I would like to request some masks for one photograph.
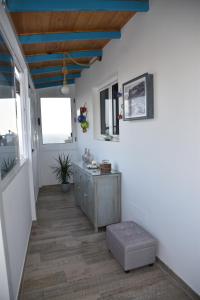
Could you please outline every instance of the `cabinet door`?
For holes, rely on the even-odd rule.
[[[120,177],[118,176],[106,175],[108,176],[98,176],[96,179],[96,186],[97,208],[97,219],[98,225],[99,227],[108,225],[114,223],[120,222],[121,217],[120,214]]]
[[[74,167],[73,170],[73,175],[74,185],[74,189],[75,201],[76,205],[80,206],[78,205],[80,205],[79,202],[79,177],[78,168]]]
[[[93,180],[92,176],[87,176],[85,179],[85,208],[86,214],[92,223],[94,223],[94,199],[93,194],[94,196],[93,187]]]
[[[81,206],[81,204],[83,196],[83,179],[84,177],[80,169],[76,167],[74,169],[74,182],[75,188],[74,186],[75,190],[74,189],[75,193],[75,201],[77,206]]]
[[[81,172],[80,177],[80,205],[82,210],[86,215],[86,194],[87,196],[85,185],[86,180],[86,176],[85,174]]]
[[[94,222],[94,208],[93,189],[93,183],[92,176],[85,174],[84,175],[82,178],[81,191],[82,191],[81,204],[81,208],[84,213],[85,213],[92,223]]]

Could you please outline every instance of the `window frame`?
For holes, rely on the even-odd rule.
[[[15,163],[11,169],[2,178],[0,175],[0,181],[1,179],[3,189],[6,188],[11,181],[22,167],[25,161],[24,150],[24,143],[23,128],[23,124],[24,118],[22,110],[22,92],[23,88],[21,72],[19,69],[21,70],[21,68],[17,62],[11,51],[6,39],[5,38],[2,32],[1,33],[3,38],[6,46],[8,49],[12,58],[13,78],[13,93],[14,91],[13,99],[15,103],[15,112],[17,135],[18,141],[16,145],[17,147],[15,162]],[[16,83],[18,80],[19,88],[19,93],[17,93],[17,90]],[[17,94],[19,94],[19,102],[17,102]]]
[[[109,120],[109,136],[113,137],[114,139],[114,141],[118,141],[120,136],[119,123],[118,121],[118,134],[115,134],[113,133],[114,129],[114,120],[113,107],[113,103],[115,98],[113,96],[113,88],[117,83],[118,85],[118,91],[119,89],[119,83],[117,79],[105,85],[98,89],[98,97],[100,104],[99,106],[100,110],[100,135],[103,139],[104,138],[107,136],[106,133],[102,133],[102,109],[101,100],[100,96],[101,92],[108,90],[108,97],[110,101],[111,107],[111,112],[109,109],[109,115],[110,113]],[[119,99],[118,100],[118,110],[116,110],[116,116],[118,111],[119,114],[119,104],[120,106]],[[110,128],[112,128],[112,134],[110,129]],[[111,94],[111,98],[110,96]],[[106,131],[106,128],[105,129]]]
[[[28,100],[26,96],[26,86],[28,74],[28,71],[22,57],[18,51],[17,55],[15,47],[14,49],[3,26],[2,27],[0,23],[0,34],[1,34],[6,46],[8,49],[12,58],[13,64],[13,68],[17,68],[20,78],[19,82],[20,84],[20,103],[21,121],[22,145],[21,150],[22,148],[22,153],[19,153],[19,158],[16,163],[14,167],[8,172],[4,178],[0,178],[2,189],[3,192],[12,181],[26,163],[29,156],[28,146],[26,141],[28,136],[27,127],[27,113],[28,109],[26,109],[26,105]]]
[[[73,101],[72,97],[57,97],[59,96],[51,97],[53,96],[49,97],[41,96],[39,97],[40,115],[40,142],[43,147],[48,147],[52,148],[61,146],[62,147],[63,145],[72,144],[74,141],[74,134],[73,117]],[[65,99],[70,98],[71,110],[71,140],[66,141],[68,142],[58,143],[44,143],[43,140],[42,122],[42,116],[41,103],[41,99],[44,98],[49,98],[53,99],[58,98]]]
[[[18,158],[15,165],[14,166],[2,179],[0,175],[0,179],[2,184],[2,191],[4,191],[10,183],[24,166],[27,160],[27,156],[26,154],[28,153],[26,148],[25,141],[26,111],[24,108],[25,98],[24,91],[25,93],[25,87],[23,83],[23,79],[25,75],[18,63],[16,63],[16,59],[15,58],[10,51],[11,56],[12,55],[14,72],[14,82],[15,102],[16,113],[17,131],[19,140],[21,139],[21,143],[20,145],[20,141],[18,141]],[[20,111],[17,109],[16,90],[16,69],[17,69],[19,76],[17,79],[19,81],[20,89],[20,107],[21,123],[21,127],[20,131],[21,137],[19,138],[18,120],[17,119],[18,116],[17,111]]]
[[[23,136],[23,116],[22,97],[22,78],[21,73],[18,69],[16,65],[14,63],[14,71],[15,93],[16,111],[16,118],[18,138],[18,153],[19,161],[24,159],[25,148]],[[19,92],[18,94],[17,87],[17,82],[18,80],[19,88]],[[19,104],[17,100],[17,99],[17,95],[19,95]]]

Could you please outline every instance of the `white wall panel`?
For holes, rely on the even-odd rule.
[[[5,231],[7,242],[7,247],[8,255],[11,271],[11,279],[13,294],[16,299],[18,293],[24,264],[31,227],[32,221],[31,215],[30,194],[29,188],[28,169],[28,163],[26,162],[22,167],[17,175],[3,192],[2,195],[4,219],[5,225]]]

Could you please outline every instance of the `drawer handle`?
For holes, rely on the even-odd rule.
[[[85,193],[84,192],[84,197],[88,197],[89,196]]]

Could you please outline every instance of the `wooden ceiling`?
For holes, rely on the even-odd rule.
[[[70,52],[74,51],[89,50],[94,50],[101,49],[107,44],[109,40],[105,40],[95,41],[90,40],[88,41],[82,41],[64,42],[44,43],[38,44],[34,44],[26,45],[28,44],[23,45],[23,47],[25,55],[32,55],[48,53],[63,53],[66,51]]]
[[[105,30],[113,31],[117,31],[121,29],[134,14],[133,12],[74,12],[61,12],[57,13],[53,12],[44,12],[42,13],[12,13],[12,18],[16,27],[17,31],[21,34],[37,34],[51,32],[51,33],[62,32],[71,32],[94,31],[107,31]]]
[[[76,63],[87,64],[95,57],[101,57],[103,53],[102,50],[109,41],[113,38],[121,38],[120,30],[135,14],[138,11],[148,11],[149,5],[147,0],[139,0],[135,1],[131,0],[73,0],[60,0],[54,1],[42,0],[38,1],[16,0],[7,0],[8,11],[9,10],[15,27],[31,70],[36,87],[43,87],[57,84],[62,84],[62,63],[65,56],[67,67],[69,64],[68,73],[70,83],[74,82],[74,79],[80,77],[81,72],[86,66],[74,64]]]

